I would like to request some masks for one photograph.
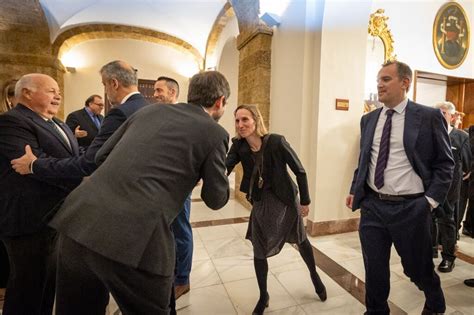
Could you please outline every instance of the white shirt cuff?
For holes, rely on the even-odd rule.
[[[429,197],[425,195],[425,197],[428,201],[431,206],[432,209],[434,209],[438,207],[439,205],[439,203],[430,197]]]

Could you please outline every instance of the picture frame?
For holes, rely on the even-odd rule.
[[[456,2],[448,2],[441,7],[436,15],[433,27],[433,45],[436,56],[441,65],[448,69],[454,69],[460,66],[464,61],[468,53],[470,42],[470,27],[468,18],[466,13],[460,4]]]

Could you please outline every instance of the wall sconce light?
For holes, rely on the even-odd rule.
[[[264,22],[265,22],[267,26],[271,27],[280,25],[281,21],[280,17],[277,15],[272,13],[266,12],[259,18]]]

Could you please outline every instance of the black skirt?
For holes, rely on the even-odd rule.
[[[298,200],[296,200],[294,206],[289,206],[285,204],[269,189],[263,189],[260,201],[254,202],[250,217],[246,238],[252,242],[255,259],[263,259],[273,256],[279,253],[286,242],[300,244],[307,239],[302,217],[299,209]]]

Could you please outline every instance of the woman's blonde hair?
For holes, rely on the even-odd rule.
[[[15,86],[18,80],[16,79],[12,79],[5,82],[2,92],[2,97],[0,107],[0,113],[6,112],[13,108],[16,104],[17,103],[13,104],[11,101],[15,96]]]
[[[268,132],[263,121],[263,118],[261,113],[256,105],[250,104],[243,104],[238,106],[234,112],[234,116],[235,116],[238,110],[243,109],[248,110],[251,114],[253,119],[254,119],[256,126],[256,135],[260,137],[262,137],[267,134],[268,134]],[[236,136],[239,140],[241,138],[236,127]]]

